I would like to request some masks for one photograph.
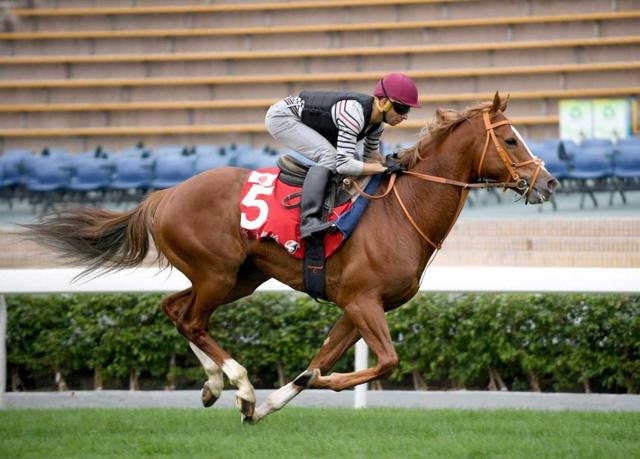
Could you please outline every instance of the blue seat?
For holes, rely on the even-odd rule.
[[[94,149],[84,152],[78,155],[74,155],[74,157],[81,158],[91,158],[107,160],[111,157],[110,153],[102,148],[102,146],[99,146]]]
[[[242,150],[238,150],[238,155],[236,159],[236,165],[239,167],[244,167],[248,169],[260,169],[270,167],[276,167],[276,163],[278,162],[278,151],[268,146],[264,146],[262,149],[245,148]]]
[[[575,190],[581,193],[580,209],[584,207],[585,199],[588,194],[595,207],[599,207],[595,194],[598,191],[610,191],[614,188],[610,180],[613,176],[613,163],[612,161],[613,151],[612,147],[600,146],[595,146],[580,149],[576,151],[572,161],[573,167],[569,173],[568,177],[574,180]]]
[[[230,155],[229,164],[230,166],[243,167],[253,169],[253,167],[250,167],[251,161],[251,157],[253,156],[254,150],[250,145],[246,144],[242,144],[238,145],[234,143],[231,144],[223,147],[221,147],[225,150],[226,154]]]
[[[614,157],[614,164],[613,173],[615,177],[640,179],[640,149],[633,145],[619,145],[616,150],[616,153]]]
[[[540,156],[539,152],[548,150],[550,149],[546,148],[544,142],[533,141],[531,140],[527,140],[526,143],[529,147],[533,154],[537,156]]]
[[[116,156],[114,160],[114,174],[113,179],[109,184],[109,188],[115,190],[130,190],[132,189],[145,190],[149,188],[153,177],[153,163],[150,158],[143,158],[139,156]]]
[[[278,151],[272,148],[266,146],[259,150],[255,151],[256,155],[256,162],[257,168],[268,168],[277,167],[277,160],[279,156]]]
[[[613,173],[612,157],[613,151],[611,147],[601,146],[603,147],[595,147],[583,148],[577,151],[573,159],[573,168],[568,175],[572,178],[583,179],[601,179],[611,177]]]
[[[585,138],[587,139],[583,139],[580,143],[580,146],[584,148],[599,147],[611,147],[612,143],[610,139],[590,138]]]
[[[636,149],[636,151],[640,151],[640,136],[633,136],[629,137],[618,139],[617,146],[634,146]]]
[[[32,158],[27,174],[26,189],[31,192],[45,192],[66,190],[69,185],[71,178],[71,168],[66,160],[61,161],[52,157],[44,156],[40,156]]]
[[[18,185],[24,183],[26,170],[25,161],[29,158],[33,156],[32,152],[27,150],[14,150],[0,156],[0,182],[0,186],[5,187],[9,187]]]
[[[261,152],[245,146],[241,149],[237,148],[231,151],[234,153],[234,166],[250,169],[258,169],[262,167],[262,163]]]
[[[133,146],[135,147],[126,148],[118,152],[113,156],[122,158],[123,157],[135,157],[139,158],[140,157],[146,156],[148,157],[152,155],[150,150],[143,148],[139,146]]]
[[[151,187],[155,189],[160,189],[172,187],[188,179],[193,176],[195,171],[194,166],[194,160],[193,156],[171,156],[160,156],[156,158],[154,170],[154,178],[151,183]]]
[[[113,168],[110,162],[100,157],[91,156],[87,157],[85,156],[75,161],[73,166],[74,174],[68,189],[76,191],[106,190],[112,179]]]
[[[195,146],[195,174],[197,174],[212,169],[228,166],[230,162],[231,156],[227,153],[225,149],[212,145]]]
[[[568,161],[559,159],[557,148],[551,147],[547,147],[542,143],[537,144],[533,142],[527,142],[533,153],[545,162],[545,167],[549,173],[551,173],[556,179],[561,180],[568,178],[569,176],[570,163]]]
[[[162,146],[157,148],[153,150],[154,155],[158,157],[163,156],[186,156],[190,154],[190,149],[184,146],[174,145],[167,146]]]
[[[581,150],[581,147],[572,140],[562,140],[558,145],[558,154],[561,159],[572,160],[576,153]]]

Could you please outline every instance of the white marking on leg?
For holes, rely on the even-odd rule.
[[[314,382],[320,375],[320,369],[313,369],[311,376],[308,375],[309,370],[306,370],[297,377],[294,381],[299,380],[300,377],[304,375],[308,378],[306,382],[306,386],[300,386],[291,382],[270,394],[265,401],[255,410],[253,418],[254,422],[257,422],[270,414],[282,408],[290,401],[298,395],[303,390]]]
[[[238,388],[237,396],[247,401],[255,403],[255,392],[253,387],[248,378],[246,369],[233,359],[227,359],[223,361],[222,370],[225,373],[232,384]]]
[[[303,388],[292,383],[292,382],[271,393],[263,403],[255,410],[253,418],[256,422],[257,421],[278,410],[283,407],[303,390]]]
[[[203,367],[208,377],[207,383],[205,383],[216,399],[220,397],[224,384],[222,369],[205,353],[193,343],[189,342],[191,348]]]

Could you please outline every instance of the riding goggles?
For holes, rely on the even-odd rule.
[[[411,108],[410,106],[394,101],[390,99],[392,103],[392,105],[395,111],[398,115],[405,115],[409,113]]]

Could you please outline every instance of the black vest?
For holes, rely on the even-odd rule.
[[[304,91],[299,96],[304,102],[304,107],[301,115],[301,119],[303,123],[316,131],[328,140],[334,147],[337,146],[338,129],[334,123],[331,114],[331,109],[337,102],[345,99],[358,101],[362,105],[364,114],[365,124],[363,128],[357,137],[358,141],[362,140],[368,133],[378,128],[381,123],[368,124],[371,117],[373,102],[373,97],[362,93],[352,92],[326,92]]]

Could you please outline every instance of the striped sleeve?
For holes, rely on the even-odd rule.
[[[340,100],[331,109],[332,118],[338,130],[337,145],[336,169],[339,174],[346,175],[362,175],[364,165],[358,157],[356,152],[357,136],[362,130],[365,124],[363,109],[361,104],[354,100]]]
[[[384,123],[380,123],[380,125],[373,131],[368,133],[363,142],[364,150],[364,156],[367,158],[371,158],[380,155],[380,142],[381,136],[384,130]]]

